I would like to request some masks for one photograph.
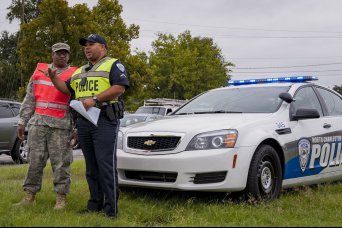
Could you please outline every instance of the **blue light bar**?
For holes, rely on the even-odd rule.
[[[318,78],[314,76],[291,76],[293,77],[288,77],[270,78],[259,79],[241,80],[229,80],[228,82],[228,86],[246,85],[249,84],[263,84],[270,83],[289,82],[299,83],[302,82],[318,80]]]

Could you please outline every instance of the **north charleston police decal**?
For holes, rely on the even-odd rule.
[[[302,172],[304,172],[306,168],[310,155],[311,146],[311,142],[308,139],[304,138],[299,140],[298,145],[299,151],[298,149],[299,157],[299,161]]]

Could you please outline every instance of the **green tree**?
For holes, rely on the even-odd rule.
[[[84,56],[82,47],[78,43],[79,38],[87,36],[92,33],[96,33],[106,38],[109,47],[109,51],[108,55],[122,60],[124,64],[129,66],[133,73],[137,69],[133,66],[140,65],[133,62],[136,58],[130,58],[130,40],[138,38],[139,32],[139,26],[134,25],[126,26],[121,17],[122,7],[117,0],[99,0],[98,4],[91,9],[88,8],[86,4],[78,4],[69,8],[67,0],[43,0],[38,7],[40,13],[38,17],[20,27],[24,35],[20,42],[19,57],[20,55],[20,70],[25,76],[25,81],[29,81],[28,80],[36,66],[37,62],[51,62],[51,45],[57,42],[67,42],[71,47],[71,64],[78,66],[84,65],[87,62]]]
[[[23,15],[24,22],[23,20],[23,23],[28,23],[39,15],[38,5],[43,0],[12,0],[12,1],[11,5],[7,8],[9,11],[7,14],[6,18],[11,22],[15,19],[21,20]],[[24,7],[23,5],[24,2]]]
[[[336,84],[333,88],[333,90],[334,90],[340,94],[342,95],[342,86],[337,86]]]
[[[17,51],[16,53],[17,47],[18,33],[12,34],[11,35],[6,31],[2,31],[0,39],[0,97],[13,98],[16,96],[15,92],[20,84],[19,78],[19,74],[16,69],[16,64],[18,61]]]
[[[158,34],[158,38],[152,43],[153,51],[150,52],[149,65],[154,74],[147,86],[147,87],[155,97],[161,97],[181,99],[189,99],[200,93],[210,89],[220,87],[226,85],[227,81],[230,77],[228,67],[234,64],[226,62],[221,53],[221,51],[211,38],[203,37],[192,37],[189,31],[185,31],[176,38],[174,36],[165,34]]]

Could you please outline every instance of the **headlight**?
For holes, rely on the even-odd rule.
[[[117,141],[117,149],[119,149],[123,150],[123,136],[124,136],[123,132],[119,130],[118,132]]]
[[[217,131],[202,133],[200,134],[195,136],[191,141],[187,147],[186,150],[199,150],[214,149],[229,148],[233,148],[235,145],[237,138],[238,134],[237,130],[219,130],[221,131]]]

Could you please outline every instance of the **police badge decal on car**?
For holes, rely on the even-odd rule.
[[[308,139],[304,138],[299,140],[298,145],[299,151],[298,149],[299,157],[299,161],[302,172],[304,173],[305,170],[309,159],[311,147],[311,143]]]

